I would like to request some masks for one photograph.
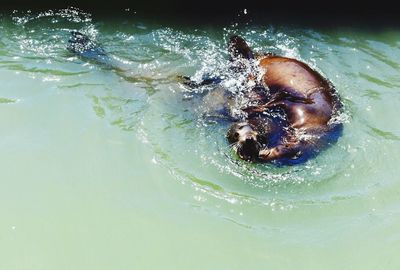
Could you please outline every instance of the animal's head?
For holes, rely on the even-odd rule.
[[[239,157],[245,160],[251,160],[249,161],[255,160],[258,158],[262,145],[259,140],[259,134],[255,126],[247,122],[241,122],[237,123],[234,123],[229,129],[227,134],[227,138],[229,142],[235,150]]]

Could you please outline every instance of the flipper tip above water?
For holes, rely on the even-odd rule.
[[[69,40],[68,39],[68,44],[67,48],[70,52],[74,53],[78,53],[78,54],[86,51],[94,49],[96,46],[93,41],[91,41],[89,37],[86,35],[80,32],[76,31],[71,31],[71,36]]]
[[[110,66],[112,66],[112,62],[111,60],[104,50],[100,47],[86,35],[78,31],[71,31],[71,36],[68,41],[67,50],[82,57],[87,59],[96,61],[96,62]]]
[[[247,43],[242,37],[236,35],[232,35],[234,36],[231,36],[228,45],[228,50],[232,61],[233,60],[239,58],[250,59],[254,59],[254,54],[252,50],[250,48]]]

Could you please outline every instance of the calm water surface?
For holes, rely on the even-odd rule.
[[[2,137],[0,144],[0,269],[52,270],[57,269],[340,269],[400,269],[400,183],[398,174],[400,161],[400,122],[398,118],[400,99],[400,31],[390,30],[374,31],[339,28],[322,30],[281,25],[167,26],[138,19],[133,13],[130,19],[101,20],[81,11],[71,9],[41,13],[18,11],[0,14],[0,126]],[[231,34],[241,34],[257,52],[269,51],[303,60],[331,80],[342,98],[345,108],[339,120],[345,124],[343,134],[337,143],[307,163],[297,166],[278,167],[270,164],[252,164],[239,160],[228,146],[224,136],[229,123],[213,119],[204,103],[178,82],[177,74],[199,77],[206,73],[218,74],[224,70],[227,61],[226,42]],[[98,42],[126,71],[122,73],[78,58],[65,50],[71,29],[82,31]]]

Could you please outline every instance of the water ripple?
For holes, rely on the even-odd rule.
[[[116,127],[135,135],[154,150],[156,163],[168,169],[173,178],[181,182],[190,184],[199,194],[197,205],[212,207],[203,201],[211,200],[217,204],[225,202],[228,207],[246,204],[264,209],[287,211],[300,207],[328,205],[366,198],[372,191],[364,187],[374,185],[377,180],[369,175],[378,175],[376,167],[386,167],[380,155],[382,149],[390,155],[391,149],[385,144],[387,140],[395,144],[399,139],[399,127],[392,123],[378,124],[384,120],[375,117],[373,109],[378,110],[393,101],[400,84],[398,77],[400,66],[395,57],[400,53],[400,47],[365,35],[351,36],[346,31],[334,30],[320,31],[281,26],[250,26],[232,25],[215,29],[176,29],[134,20],[114,27],[100,22],[94,22],[91,15],[78,9],[70,8],[39,13],[17,11],[12,14],[11,19],[2,18],[0,45],[0,68],[4,70],[19,71],[35,74],[58,91],[76,94],[90,100],[93,115]],[[179,83],[178,75],[187,75],[199,80],[205,75],[222,76],[228,67],[227,42],[231,34],[239,34],[245,37],[256,52],[271,52],[303,60],[331,80],[345,103],[345,111],[339,120],[345,123],[344,135],[337,143],[312,160],[300,166],[280,167],[269,164],[251,164],[237,158],[224,139],[229,123],[221,119],[204,119],[200,112],[206,111],[201,96],[210,89],[204,89],[190,93]],[[113,71],[75,57],[68,53],[65,48],[71,30],[78,30],[87,34],[104,48],[113,58],[124,67],[124,72]],[[237,93],[240,77],[234,74],[227,79],[227,85],[233,93]],[[225,214],[226,219],[247,226],[251,225]],[[16,103],[14,99],[0,98],[0,104]],[[386,108],[390,113],[397,114],[396,108]],[[393,125],[390,131],[376,127],[387,127]]]

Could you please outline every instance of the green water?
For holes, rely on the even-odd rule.
[[[48,270],[61,269],[325,269],[400,269],[400,183],[399,179],[400,123],[398,116],[400,100],[400,31],[388,29],[379,31],[344,28],[322,30],[280,25],[168,26],[132,17],[128,19],[93,19],[91,15],[69,9],[55,12],[39,13],[20,11],[0,15],[0,177],[0,269]],[[205,107],[199,99],[187,97],[186,89],[176,81],[176,74],[195,75],[222,70],[227,60],[226,41],[232,33],[243,35],[256,51],[269,51],[303,60],[333,82],[345,105],[345,111],[339,118],[344,124],[343,134],[337,143],[307,163],[298,166],[278,167],[268,164],[249,164],[236,158],[225,141],[227,123],[212,121],[203,117]],[[128,70],[123,74],[80,59],[65,50],[70,30],[79,30],[88,34]]]

